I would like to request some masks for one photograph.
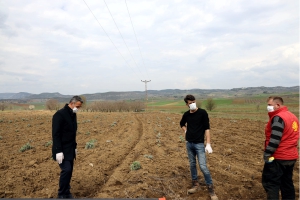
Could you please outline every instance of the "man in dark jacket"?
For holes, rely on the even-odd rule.
[[[77,151],[76,147],[77,145],[76,140],[77,122],[76,113],[83,103],[82,99],[78,96],[73,96],[68,105],[67,103],[63,108],[59,110],[53,115],[52,124],[52,138],[53,142],[52,153],[53,159],[57,161],[61,169],[59,183],[58,198],[74,198],[70,192],[70,181],[72,176],[74,160],[76,156]]]

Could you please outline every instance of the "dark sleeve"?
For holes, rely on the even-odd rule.
[[[63,120],[61,115],[59,113],[55,113],[52,120],[52,132],[53,148],[56,153],[62,152],[61,135],[61,128]]]
[[[271,133],[270,140],[267,147],[266,148],[264,154],[264,158],[266,162],[268,158],[272,156],[278,147],[280,143],[283,133],[284,127],[284,123],[283,119],[278,116],[276,116],[272,119],[271,130],[272,130]]]
[[[181,127],[186,126],[186,114],[183,114],[182,118],[180,122],[180,127],[183,128]]]
[[[204,117],[205,121],[204,130],[206,130],[210,129],[210,126],[208,114],[204,109]]]
[[[76,142],[77,130],[78,126],[77,121],[77,115],[75,114],[76,130],[75,139],[75,150],[77,147],[77,140]]]

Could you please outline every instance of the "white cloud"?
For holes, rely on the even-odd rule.
[[[178,0],[152,1],[126,0],[136,35],[134,34],[125,2],[114,0],[105,1],[85,0],[97,18],[99,23],[95,19],[83,1],[74,1],[58,0],[46,1],[30,0],[26,1],[18,0],[11,1],[5,0],[0,2],[0,92],[14,92],[25,91],[35,93],[46,92],[59,92],[65,94],[89,93],[102,91],[117,91],[144,90],[144,86],[139,80],[152,79],[148,86],[152,89],[158,89],[221,88],[228,88],[258,86],[288,86],[299,85],[299,2],[278,0],[256,1],[237,0],[226,1],[200,1],[190,0],[182,1]],[[126,46],[107,8],[106,3],[127,45]],[[74,82],[80,83],[74,87]],[[136,41],[137,36],[139,47]]]

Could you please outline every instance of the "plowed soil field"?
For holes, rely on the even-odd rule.
[[[198,168],[201,184],[201,190],[189,196],[186,191],[191,187],[191,179],[188,160],[184,141],[182,141],[183,132],[178,125],[182,114],[158,113],[93,113],[79,112],[78,117],[78,131],[77,135],[78,151],[71,182],[71,191],[76,198],[152,198],[165,197],[169,199],[185,200],[200,199],[210,199],[204,183],[203,175]],[[60,169],[58,165],[51,157],[51,122],[54,112],[46,111],[31,111],[9,112],[0,112],[0,198],[56,198]],[[214,182],[216,193],[220,199],[267,199],[261,183],[261,176],[263,165],[262,155],[263,151],[265,121],[211,118],[211,129],[213,154],[207,154],[207,162]],[[297,198],[299,198],[299,165],[297,161],[294,171],[294,180]],[[137,170],[131,170],[130,166],[135,160],[140,162],[141,168]],[[86,143],[94,139],[96,140],[94,149],[85,149]],[[20,148],[29,142],[32,149],[20,152]]]

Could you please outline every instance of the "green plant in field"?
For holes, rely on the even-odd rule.
[[[2,138],[4,137],[0,136],[0,140],[2,140]]]
[[[217,106],[215,101],[211,98],[208,98],[206,104],[205,108],[210,111],[214,110],[216,107]]]
[[[139,161],[135,161],[130,165],[130,169],[133,170],[137,170],[141,168],[141,165]]]
[[[160,132],[155,136],[159,139],[161,137],[161,133]]]
[[[160,142],[161,133],[159,132],[156,136],[157,139],[156,140],[158,146],[160,146],[161,140]]]
[[[30,123],[29,125],[28,123],[27,127],[31,127]]]
[[[260,105],[258,103],[256,106],[256,111],[259,111]]]
[[[151,155],[144,155],[145,158],[153,159],[153,156]]]
[[[94,139],[90,140],[90,141],[86,143],[85,148],[86,149],[91,149],[95,147],[95,143],[96,141],[97,140]]]
[[[18,128],[17,130],[16,128],[15,132],[19,132]]]
[[[114,122],[110,125],[113,126],[114,126],[118,123],[116,122]]]
[[[53,144],[52,140],[49,141],[45,143],[45,147],[47,147]]]
[[[22,146],[19,151],[22,152],[26,151],[27,150],[32,149],[32,147],[29,142],[28,143]]]
[[[181,142],[184,142],[185,140],[185,139],[181,134],[179,137]]]
[[[90,132],[86,132],[85,136],[86,135],[90,135]]]

